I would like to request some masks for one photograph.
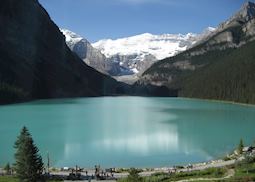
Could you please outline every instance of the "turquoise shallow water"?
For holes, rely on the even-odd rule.
[[[223,156],[234,149],[239,142],[240,138],[244,138],[245,144],[251,144],[255,138],[255,107],[197,100],[192,100],[180,98],[155,98],[133,97],[104,97],[100,98],[86,98],[37,101],[28,103],[3,106],[0,107],[0,120],[1,124],[0,133],[0,165],[4,165],[8,162],[13,162],[13,157],[14,151],[13,146],[17,136],[22,126],[27,126],[32,134],[35,141],[40,150],[41,154],[45,160],[48,150],[51,160],[51,164],[58,167],[79,165],[86,167],[92,167],[96,164],[100,164],[104,167],[154,167],[169,166],[188,163],[205,161]]]

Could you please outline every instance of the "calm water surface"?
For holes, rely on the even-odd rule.
[[[8,162],[13,162],[13,157],[14,151],[13,146],[17,136],[22,126],[27,126],[32,134],[35,141],[40,150],[41,154],[45,160],[48,151],[50,155],[52,165],[60,167],[80,165],[86,167],[92,167],[96,164],[100,164],[104,167],[156,167],[178,165],[205,161],[223,156],[234,149],[239,142],[240,138],[244,138],[245,144],[251,144],[255,138],[255,107],[204,101],[179,98],[154,98],[132,97],[104,97],[100,98],[91,98],[67,99],[44,101],[39,101],[22,104],[3,106],[0,107],[0,120],[1,124],[0,133],[0,165],[4,165]]]

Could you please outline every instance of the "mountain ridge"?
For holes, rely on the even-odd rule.
[[[255,55],[254,51],[250,51],[254,48],[255,34],[255,14],[249,13],[250,9],[255,10],[255,4],[250,2],[248,4],[244,4],[239,11],[234,14],[231,18],[220,24],[216,31],[211,34],[193,47],[173,57],[165,59],[154,64],[147,70],[144,73],[140,79],[136,84],[145,85],[148,83],[159,86],[166,86],[171,89],[178,89],[178,96],[211,99],[216,99],[249,103],[255,103],[254,95],[251,91],[251,87],[255,89],[253,85],[255,81],[255,76],[248,67],[243,66],[247,64],[254,68],[253,60]],[[240,76],[236,77],[235,72]],[[234,68],[240,68],[240,71]],[[233,74],[230,70],[234,70]],[[241,56],[237,54],[239,52]]]

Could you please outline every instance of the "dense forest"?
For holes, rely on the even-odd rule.
[[[255,65],[255,40],[237,49],[229,49],[222,51],[214,51],[213,55],[218,55],[217,58],[210,56],[210,52],[199,57],[199,59],[206,59],[212,62],[202,69],[198,69],[191,74],[188,74],[176,80],[177,84],[179,81],[180,87],[179,94],[180,96],[200,98],[213,99],[226,100],[245,103],[255,103],[255,71],[254,73]],[[192,58],[196,60],[196,57]]]

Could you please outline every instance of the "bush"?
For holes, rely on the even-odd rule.
[[[138,182],[142,181],[142,179],[139,175],[139,173],[140,171],[134,168],[131,168],[129,172],[129,174],[127,178],[128,181],[133,182]]]

